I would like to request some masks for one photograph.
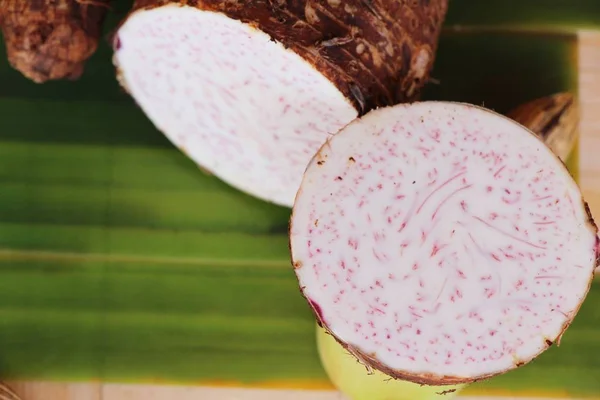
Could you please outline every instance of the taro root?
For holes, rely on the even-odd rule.
[[[198,165],[239,190],[269,202],[291,207],[306,165],[325,140],[358,116],[374,108],[416,99],[422,86],[428,81],[441,27],[447,8],[447,0],[410,1],[358,0],[347,1],[333,0],[191,1],[137,0],[131,13],[117,30],[114,41],[114,62],[119,80],[155,126]]]
[[[559,340],[576,315],[590,287],[598,254],[597,229],[578,187],[559,158],[535,134],[509,118],[473,105],[448,102],[418,102],[377,109],[346,126],[322,146],[307,167],[294,205],[290,225],[290,248],[294,268],[302,291],[321,326],[364,365],[394,378],[430,385],[444,385],[468,383],[498,375],[528,363]]]
[[[67,79],[78,79],[84,71],[85,62],[96,51],[104,19],[108,9],[109,0],[0,0],[0,22],[6,46],[8,60],[11,66],[19,71],[27,78],[37,83],[43,83],[50,80]]]

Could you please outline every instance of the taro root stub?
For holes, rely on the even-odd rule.
[[[401,2],[393,0],[371,1],[309,0],[227,1],[215,0],[193,1],[137,0],[131,13],[120,26],[114,39],[114,60],[119,80],[153,124],[198,165],[239,190],[266,201],[291,207],[306,165],[325,140],[358,116],[373,108],[415,99],[421,87],[428,81],[448,0]]]
[[[96,51],[104,20],[109,7],[110,0],[0,0],[0,22],[6,46],[8,60],[11,65],[29,79],[37,83],[61,79],[78,79],[83,72],[86,61]]]
[[[579,106],[576,97],[571,93],[565,92],[555,93],[555,94],[539,98],[523,104],[510,111],[507,116],[523,125],[541,137],[541,138],[551,150],[565,162],[574,149],[579,133]]]
[[[431,385],[467,383],[494,376],[526,364],[559,340],[578,311],[590,287],[597,262],[598,232],[578,187],[561,161],[535,134],[513,120],[480,107],[454,102],[419,102],[378,109],[349,124],[323,145],[307,167],[294,205],[290,225],[290,250],[299,285],[321,325],[364,365],[395,378]]]

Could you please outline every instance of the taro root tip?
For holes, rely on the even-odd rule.
[[[76,80],[83,74],[86,62],[96,51],[104,20],[109,8],[110,0],[0,0],[0,24],[6,45],[6,50],[9,63],[25,77],[37,83],[63,79]]]

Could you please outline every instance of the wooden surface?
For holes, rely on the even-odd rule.
[[[581,130],[580,149],[580,179],[584,194],[593,214],[600,216],[600,32],[580,32],[579,47],[579,85],[581,109],[581,119],[580,126]]]
[[[190,387],[148,385],[96,384],[40,383],[17,383],[11,385],[19,394],[23,396],[23,400],[348,400],[339,393],[331,391],[308,391],[225,388]],[[519,399],[516,397],[482,397],[464,396],[455,400],[504,400]],[[528,397],[528,400],[556,400],[550,399]]]
[[[138,385],[127,385],[91,383],[8,382],[10,386],[25,400],[200,400],[340,400],[344,399],[339,393],[331,391],[304,391],[193,387]],[[579,84],[581,115],[580,163],[580,173],[581,185],[592,212],[600,218],[600,33],[583,31],[580,35],[579,54]],[[492,398],[478,398],[478,400],[491,400]],[[505,396],[505,400],[511,399]]]

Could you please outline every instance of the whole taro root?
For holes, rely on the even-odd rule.
[[[26,77],[37,83],[61,79],[77,79],[83,73],[85,62],[96,50],[110,0],[0,0],[0,23],[6,46],[9,63]]]

